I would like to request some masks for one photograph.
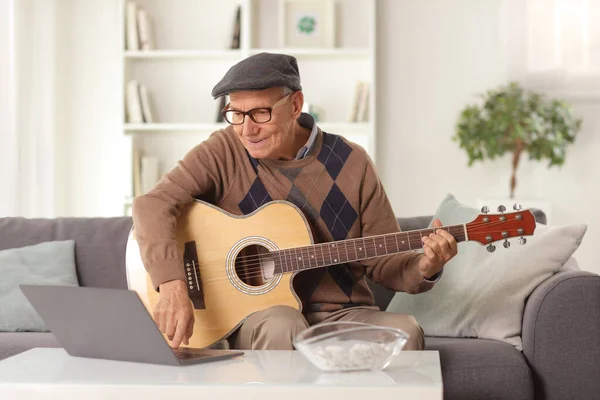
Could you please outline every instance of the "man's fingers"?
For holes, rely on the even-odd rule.
[[[166,316],[163,310],[159,308],[158,307],[155,313],[156,317],[156,322],[160,331],[165,333],[166,327]]]
[[[439,255],[441,256],[443,255],[445,259],[447,255],[450,255],[451,251],[450,243],[448,242],[447,238],[439,234],[435,234],[430,236],[430,240],[431,239],[439,246],[433,250],[440,251]],[[442,232],[441,230],[440,233]]]
[[[423,248],[425,257],[431,262],[435,262],[437,258],[436,254],[428,244],[426,244]]]
[[[426,237],[424,242],[425,246],[429,246],[433,251],[436,254],[441,255],[441,247],[439,242],[438,244],[438,240],[435,237],[435,235],[434,235]]]
[[[184,338],[184,344],[189,345],[189,340],[193,334],[194,323],[193,318],[188,324],[188,326],[186,334]]]
[[[176,326],[177,324],[176,329],[174,337],[172,341],[172,346],[175,348],[179,347],[185,336],[188,328],[189,320],[186,318],[179,318],[177,321]]]
[[[436,231],[436,234],[441,236],[446,239],[450,247],[453,252],[457,252],[457,243],[455,237],[448,232],[444,230],[441,229]]]
[[[166,324],[166,328],[164,332],[170,340],[173,340],[175,334],[177,322],[175,320],[173,315],[171,315],[167,320]]]

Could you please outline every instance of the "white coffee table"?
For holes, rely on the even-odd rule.
[[[0,399],[145,399],[185,399],[216,399],[297,400],[337,399],[352,400],[417,398],[423,400],[442,399],[442,380],[438,351],[406,352],[400,354],[385,371],[367,372],[324,373],[313,366],[298,351],[248,351],[240,358],[182,367],[167,366],[71,357],[61,348],[36,348],[0,361]]]

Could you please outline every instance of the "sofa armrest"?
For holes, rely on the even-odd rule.
[[[536,399],[597,399],[600,392],[600,330],[600,275],[582,271],[558,272],[538,286],[530,296],[525,306],[522,330],[523,352],[534,374]]]

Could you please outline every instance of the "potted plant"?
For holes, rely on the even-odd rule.
[[[567,146],[573,142],[581,127],[582,121],[574,116],[570,105],[563,101],[547,98],[540,94],[524,89],[516,82],[512,82],[507,85],[489,91],[481,96],[484,101],[480,104],[469,105],[462,110],[453,140],[459,142],[461,148],[465,150],[468,156],[468,165],[471,166],[474,162],[503,156],[507,152],[512,153],[512,175],[510,181],[510,198],[514,199],[516,184],[516,172],[523,153],[528,153],[530,159],[540,160],[544,159],[548,160],[548,166],[562,166],[565,160]]]

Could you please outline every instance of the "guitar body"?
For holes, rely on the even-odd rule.
[[[267,251],[311,245],[313,241],[308,222],[297,207],[285,201],[270,202],[249,215],[241,216],[234,215],[202,201],[196,200],[183,209],[178,219],[176,235],[180,253],[184,255],[183,269],[188,277],[188,293],[194,305],[194,331],[188,347],[201,348],[208,347],[227,337],[253,313],[277,305],[286,305],[301,310],[302,305],[294,291],[292,281],[295,274],[284,274],[275,272]],[[132,229],[126,251],[126,269],[129,289],[136,291],[151,315],[159,299],[159,295],[154,289],[149,276],[142,262],[134,230]]]

